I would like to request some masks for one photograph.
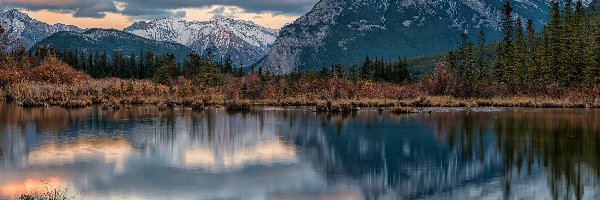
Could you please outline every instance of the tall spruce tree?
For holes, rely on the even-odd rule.
[[[546,81],[554,82],[558,81],[558,74],[564,74],[562,73],[555,73],[561,71],[562,62],[561,61],[562,49],[561,34],[562,36],[561,25],[561,18],[559,2],[555,0],[552,3],[550,14],[550,20],[545,29],[543,35],[545,44],[544,45],[544,59],[547,60],[545,64],[543,72],[546,76],[547,74]]]
[[[514,52],[513,54],[515,58],[515,63],[513,72],[514,72],[515,77],[512,84],[520,88],[524,87],[527,77],[527,71],[528,73],[527,64],[527,56],[526,58],[527,50],[527,43],[524,32],[522,20],[519,18],[517,18],[516,23],[516,32],[514,46]]]
[[[484,31],[480,29],[478,37],[477,58],[477,64],[476,73],[477,79],[481,80],[484,79],[488,79],[487,74],[487,70],[488,66],[486,52],[486,36]]]
[[[536,62],[540,59],[537,58],[538,44],[538,37],[532,20],[528,18],[526,31],[527,31],[526,53],[525,58],[526,56],[526,61],[527,75],[525,79],[525,84],[530,85],[537,81],[541,81],[539,75],[540,69],[540,62]]]
[[[501,79],[500,77],[501,82],[508,84],[512,83],[514,80],[514,71],[513,71],[515,63],[514,60],[513,47],[514,31],[513,18],[512,14],[513,8],[509,0],[506,0],[503,7],[503,15],[500,23],[500,27],[502,30],[503,39],[501,45],[499,49],[500,51],[496,53],[499,57],[498,62],[499,60],[500,73]]]

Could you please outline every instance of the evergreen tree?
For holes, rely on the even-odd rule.
[[[484,31],[480,30],[478,38],[477,59],[477,64],[476,75],[479,80],[485,79],[489,78],[486,75],[488,74],[487,71],[488,66],[486,52],[486,46],[485,48],[486,40],[486,36]]]
[[[101,71],[103,67],[101,64],[100,55],[99,51],[97,48],[94,54],[94,68],[91,73],[90,75],[93,77],[102,77],[101,75]]]
[[[100,58],[100,67],[101,65],[103,70],[99,76],[104,77],[110,76],[109,75],[109,71],[110,69],[108,64],[106,50],[103,50],[103,52]]]
[[[363,79],[368,80],[372,80],[374,77],[374,66],[370,59],[368,55],[367,55],[361,69],[361,75]]]
[[[201,65],[202,59],[200,55],[199,55],[195,52],[191,52],[184,61],[183,68],[183,75],[188,78],[193,79],[197,78],[200,74],[201,70]]]
[[[331,76],[330,71],[327,69],[329,68],[323,67],[322,68],[319,72],[319,78],[322,79],[329,79]]]
[[[88,74],[92,74],[91,73],[94,69],[94,65],[92,51],[89,51],[87,61],[87,67],[85,72]]]
[[[227,55],[223,65],[223,72],[226,73],[231,73],[233,70],[233,63],[230,55]]]
[[[239,67],[237,75],[240,77],[242,77],[244,75],[243,68],[243,62],[244,61],[240,60]],[[280,67],[281,66],[277,67],[280,68]]]
[[[332,67],[332,75],[335,77],[343,78],[344,76],[343,68],[341,64],[337,64]]]
[[[136,61],[136,57],[135,52],[132,52],[129,58],[128,65],[132,73],[132,78],[139,79],[140,77],[139,69],[137,64]]]
[[[513,85],[519,87],[523,88],[527,78],[527,72],[529,71],[527,67],[527,56],[526,58],[527,50],[527,42],[524,31],[523,26],[522,20],[519,18],[517,18],[516,25],[516,33],[514,43],[514,51],[513,53],[515,61],[514,70],[512,70],[515,76],[513,81]]]
[[[568,86],[575,82],[577,78],[578,74],[578,70],[575,65],[575,61],[576,55],[574,54],[576,39],[578,37],[576,34],[576,30],[574,29],[575,19],[573,12],[572,0],[566,0],[564,11],[564,20],[561,20],[560,24],[559,41],[560,46],[560,50],[558,54],[560,64],[559,67],[559,80],[562,86]]]
[[[525,54],[526,60],[527,75],[525,78],[525,82],[528,86],[537,81],[541,81],[539,78],[539,74],[540,70],[539,69],[540,63],[536,61],[540,58],[537,58],[537,51],[538,41],[536,31],[533,25],[533,22],[530,18],[527,22],[527,27],[526,29],[527,33],[526,56]]]
[[[543,36],[544,44],[544,60],[546,60],[545,65],[542,70],[546,77],[547,81],[554,82],[558,80],[558,77],[555,72],[560,72],[562,63],[560,58],[562,49],[562,44],[560,39],[561,35],[561,20],[560,9],[558,1],[554,0],[552,3],[550,14],[550,20],[548,24],[544,30]],[[563,74],[562,72],[557,74]]]
[[[505,0],[503,11],[503,16],[501,21],[500,26],[502,30],[503,39],[500,47],[500,51],[495,54],[500,57],[498,61],[500,62],[499,65],[501,72],[501,82],[507,84],[513,83],[514,79],[514,64],[515,66],[514,57],[514,51],[513,42],[514,36],[513,32],[514,28],[513,23],[513,18],[512,14],[513,8],[509,0]]]
[[[600,36],[600,1],[596,0],[593,3],[592,12],[586,17],[587,23],[586,31],[588,32],[588,36],[587,41],[588,45],[586,49],[585,68],[585,83],[589,85],[600,84],[600,55]]]

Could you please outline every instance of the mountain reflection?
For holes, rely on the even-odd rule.
[[[10,198],[23,189],[29,180],[53,179],[64,182],[87,199],[117,199],[121,198],[160,199],[177,197],[184,199],[413,199],[417,198],[450,199],[599,199],[597,183],[600,179],[600,123],[600,111],[581,109],[504,109],[487,112],[434,112],[430,114],[397,115],[384,112],[368,111],[345,114],[319,114],[300,109],[272,109],[247,113],[228,113],[218,108],[199,112],[182,109],[162,111],[144,107],[114,111],[108,111],[92,108],[69,110],[54,108],[23,109],[8,104],[0,108],[0,198]]]

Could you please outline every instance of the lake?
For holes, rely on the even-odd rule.
[[[314,113],[310,108],[271,108],[245,113],[230,113],[222,109],[210,109],[203,111],[180,109],[161,111],[151,107],[139,107],[114,111],[95,108],[74,109],[50,108],[22,108],[4,103],[0,108],[0,199],[12,199],[23,193],[37,192],[53,188],[62,188],[79,199],[361,199],[600,199],[600,109],[519,109],[509,108],[433,109],[433,113],[396,114],[374,110],[343,114]]]

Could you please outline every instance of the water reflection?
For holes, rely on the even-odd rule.
[[[479,199],[600,199],[597,182],[600,178],[600,111],[587,109],[505,109],[488,112],[450,112],[426,114],[398,115],[374,111],[345,114],[318,114],[302,109],[276,109],[247,113],[228,113],[219,109],[196,112],[185,110],[160,111],[150,108],[139,108],[115,111],[93,109],[65,110],[56,108],[24,109],[4,104],[0,109],[0,198],[10,198],[34,184],[31,180],[53,180],[61,185],[66,185],[86,199],[166,199],[175,197],[186,199]]]

